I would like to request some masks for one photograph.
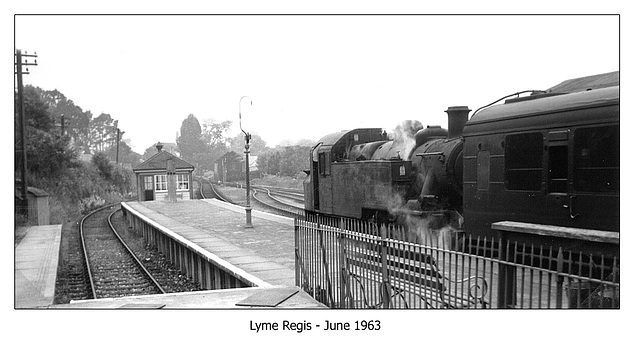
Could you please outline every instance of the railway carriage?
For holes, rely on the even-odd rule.
[[[516,221],[609,231],[619,231],[620,126],[619,109],[619,86],[573,93],[547,96],[543,94],[529,98],[509,100],[503,105],[488,108],[475,114],[465,126],[463,135],[465,140],[463,177],[465,228],[469,234],[490,235],[492,223],[498,221]]]

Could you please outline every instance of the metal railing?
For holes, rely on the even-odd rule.
[[[475,239],[451,228],[437,230],[373,224],[359,221],[315,216],[295,219],[295,232],[296,284],[319,301],[332,308],[619,308],[620,292],[619,271],[619,247],[614,243],[605,254],[575,250],[576,242],[555,244],[547,240],[543,243],[527,243],[502,231],[494,238]],[[521,236],[527,233],[519,230]]]

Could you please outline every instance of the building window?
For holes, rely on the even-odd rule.
[[[514,134],[505,136],[505,187],[509,190],[518,190],[537,191],[541,190],[543,175],[543,138],[542,133],[535,133]]]
[[[153,184],[153,177],[151,176],[144,176],[144,190],[152,190],[154,189]]]
[[[187,174],[177,174],[176,176],[177,190],[189,190],[189,179]]]
[[[574,144],[575,178],[575,190],[582,192],[611,193],[619,193],[620,187],[620,131],[619,126],[606,126],[600,127],[578,128],[575,133]]]
[[[167,175],[155,175],[155,190],[158,191],[167,191]]]

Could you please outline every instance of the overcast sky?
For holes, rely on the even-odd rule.
[[[372,127],[391,129],[403,119],[417,119],[425,125],[446,125],[447,106],[466,105],[474,110],[510,93],[531,89],[546,89],[566,79],[619,70],[619,18],[614,16],[220,16],[15,16],[15,48],[38,54],[38,63],[23,82],[49,90],[57,89],[83,109],[98,115],[106,112],[116,119],[136,152],[141,153],[157,141],[174,142],[183,120],[192,113],[203,123],[209,120],[234,122],[230,136],[238,134],[240,108],[245,131],[261,136],[272,147],[284,140],[310,139],[316,141],[326,134],[345,129]]]

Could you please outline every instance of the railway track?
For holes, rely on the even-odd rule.
[[[293,202],[293,204],[299,207],[304,208],[304,194],[298,190],[289,188],[277,187],[257,185],[253,188],[262,189],[268,189],[271,195],[277,197],[284,198],[285,200],[289,200]]]
[[[114,210],[114,206],[112,205],[97,210],[84,217],[80,223],[80,235],[83,247],[92,298],[96,299],[101,298],[165,293],[163,288],[122,239],[113,226],[111,219],[118,210]]]
[[[252,196],[255,201],[268,210],[283,216],[294,217],[301,215],[304,210],[304,205],[294,200],[287,196],[281,195],[276,192],[272,192],[268,187],[252,187]]]
[[[304,213],[304,195],[297,190],[286,188],[282,188],[256,185],[252,185],[252,190],[251,195],[254,202],[251,207],[258,210],[288,217],[294,217]],[[236,194],[235,201],[228,197],[209,181],[202,178],[197,178],[196,180],[200,186],[199,198],[203,199],[214,198],[230,203],[240,205],[245,205],[244,195],[240,200]],[[244,184],[241,184],[242,188],[244,188]]]
[[[232,200],[225,196],[209,181],[205,179],[201,178],[197,178],[196,180],[199,186],[199,199],[210,199],[212,198],[221,200],[230,203],[235,204]]]

